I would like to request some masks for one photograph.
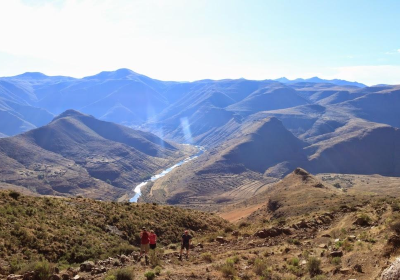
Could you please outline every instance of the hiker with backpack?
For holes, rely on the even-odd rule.
[[[139,261],[144,253],[145,256],[146,262],[147,264],[148,258],[147,254],[149,250],[149,245],[150,241],[149,237],[149,233],[147,232],[145,227],[143,227],[142,230],[141,234],[140,232],[141,243],[141,247],[139,259]]]
[[[150,249],[154,250],[155,248],[156,250],[156,246],[157,236],[154,231],[155,230],[150,230],[149,239]]]

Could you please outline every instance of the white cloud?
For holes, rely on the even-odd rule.
[[[398,49],[397,52],[400,53],[400,49]]]

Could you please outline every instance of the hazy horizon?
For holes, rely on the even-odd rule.
[[[251,1],[246,3],[239,1],[147,1],[43,0],[39,1],[21,0],[0,2],[0,22],[3,39],[0,48],[0,76],[12,76],[28,72],[40,72],[50,76],[61,75],[79,78],[122,68],[127,68],[152,78],[168,81],[192,81],[206,79],[232,79],[243,78],[252,80],[275,79],[285,77],[289,79],[317,77],[324,79],[340,79],[359,82],[367,85],[382,84],[400,84],[400,45],[398,40],[400,21],[395,12],[400,9],[400,2],[390,0],[381,2],[369,1],[345,1],[323,2],[314,0],[306,1]]]

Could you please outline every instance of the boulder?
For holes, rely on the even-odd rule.
[[[382,272],[381,276],[381,280],[395,280],[400,279],[400,258],[397,258],[391,265]]]
[[[29,271],[25,273],[24,272],[23,279],[24,280],[30,280],[35,279],[35,272],[33,271]]]
[[[232,234],[232,236],[239,236],[239,231],[234,231],[230,234]]]
[[[278,236],[282,234],[291,235],[292,233],[290,229],[289,228],[273,227],[271,228],[262,230],[256,233],[255,236],[262,238],[274,237]]]
[[[21,280],[23,279],[23,275],[11,274],[9,276],[8,274],[7,280]]]
[[[61,277],[62,279],[63,280],[70,280],[70,275],[65,273],[64,274],[63,273]]]
[[[360,217],[359,216],[353,224],[356,225],[364,227],[370,226],[370,223],[364,218]]]
[[[93,261],[86,261],[80,265],[80,271],[83,272],[89,272],[93,269],[95,265]]]
[[[322,249],[326,249],[329,247],[325,244],[319,244],[318,247]]]
[[[308,223],[304,220],[301,221],[293,225],[293,228],[297,229],[308,228],[310,227]]]
[[[363,271],[362,270],[362,266],[360,264],[356,264],[355,266],[354,264],[353,270],[357,272],[362,273]]]
[[[126,263],[130,261],[129,257],[128,257],[125,255],[121,255],[120,258],[119,258],[122,263]]]
[[[391,245],[396,248],[399,247],[400,247],[400,236],[393,234],[395,235],[391,235],[389,238],[387,243],[390,245]]]
[[[350,274],[351,273],[351,269],[349,268],[341,268],[340,271],[340,273],[345,274]]]
[[[50,279],[48,280],[61,280],[61,276],[57,275],[59,274],[54,274],[48,278]]]
[[[224,237],[220,236],[217,236],[216,239],[216,241],[222,244],[222,243],[226,243],[227,241]]]
[[[320,237],[326,237],[331,238],[331,235],[329,234],[324,234]]]
[[[330,254],[331,257],[342,257],[343,256],[343,252],[341,251],[332,251]]]
[[[356,236],[352,235],[351,235],[347,237],[347,240],[350,241],[355,241],[356,240]]]

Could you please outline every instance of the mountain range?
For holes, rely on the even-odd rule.
[[[208,151],[196,160],[182,166],[147,187],[143,194],[143,200],[186,205],[212,205],[240,200],[257,194],[299,166],[313,173],[377,174],[388,176],[400,176],[400,85],[381,85],[369,87],[359,83],[340,80],[323,80],[318,78],[289,80],[285,78],[259,81],[242,79],[206,80],[191,82],[166,82],[150,78],[125,68],[78,79],[60,76],[49,76],[39,73],[27,73],[12,77],[0,78],[0,137],[11,136],[0,140],[0,153],[3,158],[3,183],[36,188],[37,192],[50,194],[81,193],[93,195],[93,189],[102,189],[106,198],[119,199],[134,184],[182,158],[194,153],[195,149],[177,142],[204,146]],[[38,178],[48,173],[45,168],[53,164],[58,167],[50,172],[69,172],[72,178],[86,178],[87,183],[81,184],[70,179],[44,184]],[[92,190],[85,189],[87,185],[93,186]]]

